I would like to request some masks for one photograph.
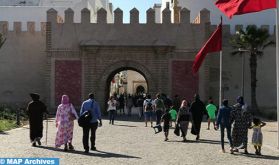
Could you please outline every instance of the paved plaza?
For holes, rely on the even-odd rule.
[[[248,150],[251,154],[245,155],[240,152],[233,155],[229,153],[220,153],[220,132],[213,129],[206,130],[208,124],[203,121],[201,131],[201,140],[197,142],[192,134],[187,135],[188,142],[181,142],[183,138],[173,135],[173,129],[170,130],[169,142],[164,142],[164,138],[163,133],[154,134],[154,130],[149,127],[144,127],[144,123],[134,118],[129,120],[125,118],[115,121],[115,125],[109,125],[108,120],[103,119],[103,126],[98,128],[96,146],[98,151],[92,151],[88,154],[83,154],[82,137],[82,129],[75,123],[73,144],[76,150],[69,152],[64,152],[63,149],[54,149],[54,142],[56,131],[53,118],[49,120],[48,129],[48,142],[45,146],[45,136],[42,141],[43,145],[34,149],[29,142],[29,125],[0,134],[0,157],[51,157],[60,158],[60,164],[65,165],[114,164],[158,164],[205,165],[234,165],[238,164],[242,165],[246,164],[261,165],[279,165],[279,150],[276,149],[277,143],[277,122],[267,122],[267,126],[263,127],[264,143],[262,150],[263,156],[255,156],[253,147],[250,142]],[[249,143],[251,140],[251,129],[249,132]],[[228,151],[229,146],[227,142],[225,147]]]

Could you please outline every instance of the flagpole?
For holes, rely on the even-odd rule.
[[[222,102],[222,49],[220,52],[220,71],[219,75],[220,79],[219,77],[220,80],[219,89],[219,108],[221,108]]]
[[[279,14],[278,10],[279,4],[279,0],[275,1],[277,2],[276,13],[276,80],[277,96],[277,130],[278,128],[277,135],[278,133],[277,138],[278,138],[277,141],[277,147],[279,150],[279,42],[278,44],[279,40],[279,36],[278,23]]]

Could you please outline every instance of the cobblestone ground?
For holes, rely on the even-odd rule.
[[[80,165],[93,164],[159,164],[204,165],[224,165],[248,164],[259,165],[279,165],[279,150],[277,150],[277,122],[268,122],[266,127],[263,128],[264,136],[264,145],[262,149],[263,156],[255,156],[253,146],[249,143],[249,155],[245,155],[240,152],[233,155],[229,153],[221,153],[220,150],[221,149],[219,140],[220,132],[212,129],[206,130],[207,123],[202,123],[201,136],[201,140],[196,143],[194,135],[187,134],[188,143],[181,142],[182,138],[178,137],[173,134],[173,129],[170,130],[169,142],[164,142],[164,138],[163,133],[155,134],[153,129],[149,127],[145,127],[142,121],[132,120],[115,121],[115,125],[109,125],[108,120],[103,120],[103,126],[98,128],[96,146],[99,151],[92,151],[88,154],[83,154],[82,137],[82,129],[75,123],[74,137],[73,141],[76,151],[65,152],[61,149],[54,149],[54,142],[56,129],[52,118],[48,123],[48,143],[46,146],[45,136],[42,141],[42,147],[31,147],[29,140],[29,127],[27,126],[9,131],[5,133],[0,134],[0,157],[53,157],[60,158],[60,164],[65,165],[69,165],[76,164]],[[249,141],[251,141],[251,130],[249,133]],[[229,145],[225,144],[228,151]]]

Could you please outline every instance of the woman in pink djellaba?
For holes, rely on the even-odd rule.
[[[78,116],[74,107],[71,103],[70,104],[69,98],[67,95],[63,95],[61,100],[61,104],[58,106],[56,116],[56,121],[55,119],[57,131],[55,142],[55,147],[57,148],[61,146],[62,145],[64,145],[64,151],[73,150],[74,150],[72,143],[73,136],[74,120],[78,118]]]

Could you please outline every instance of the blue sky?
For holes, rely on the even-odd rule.
[[[148,8],[153,8],[155,2],[156,3],[161,3],[161,0],[110,0],[110,1],[113,5],[113,10],[114,10],[119,7],[123,11],[124,23],[128,23],[130,18],[129,13],[129,11],[135,7],[139,10],[139,18],[141,23],[145,23],[146,21],[146,10],[150,9]]]

